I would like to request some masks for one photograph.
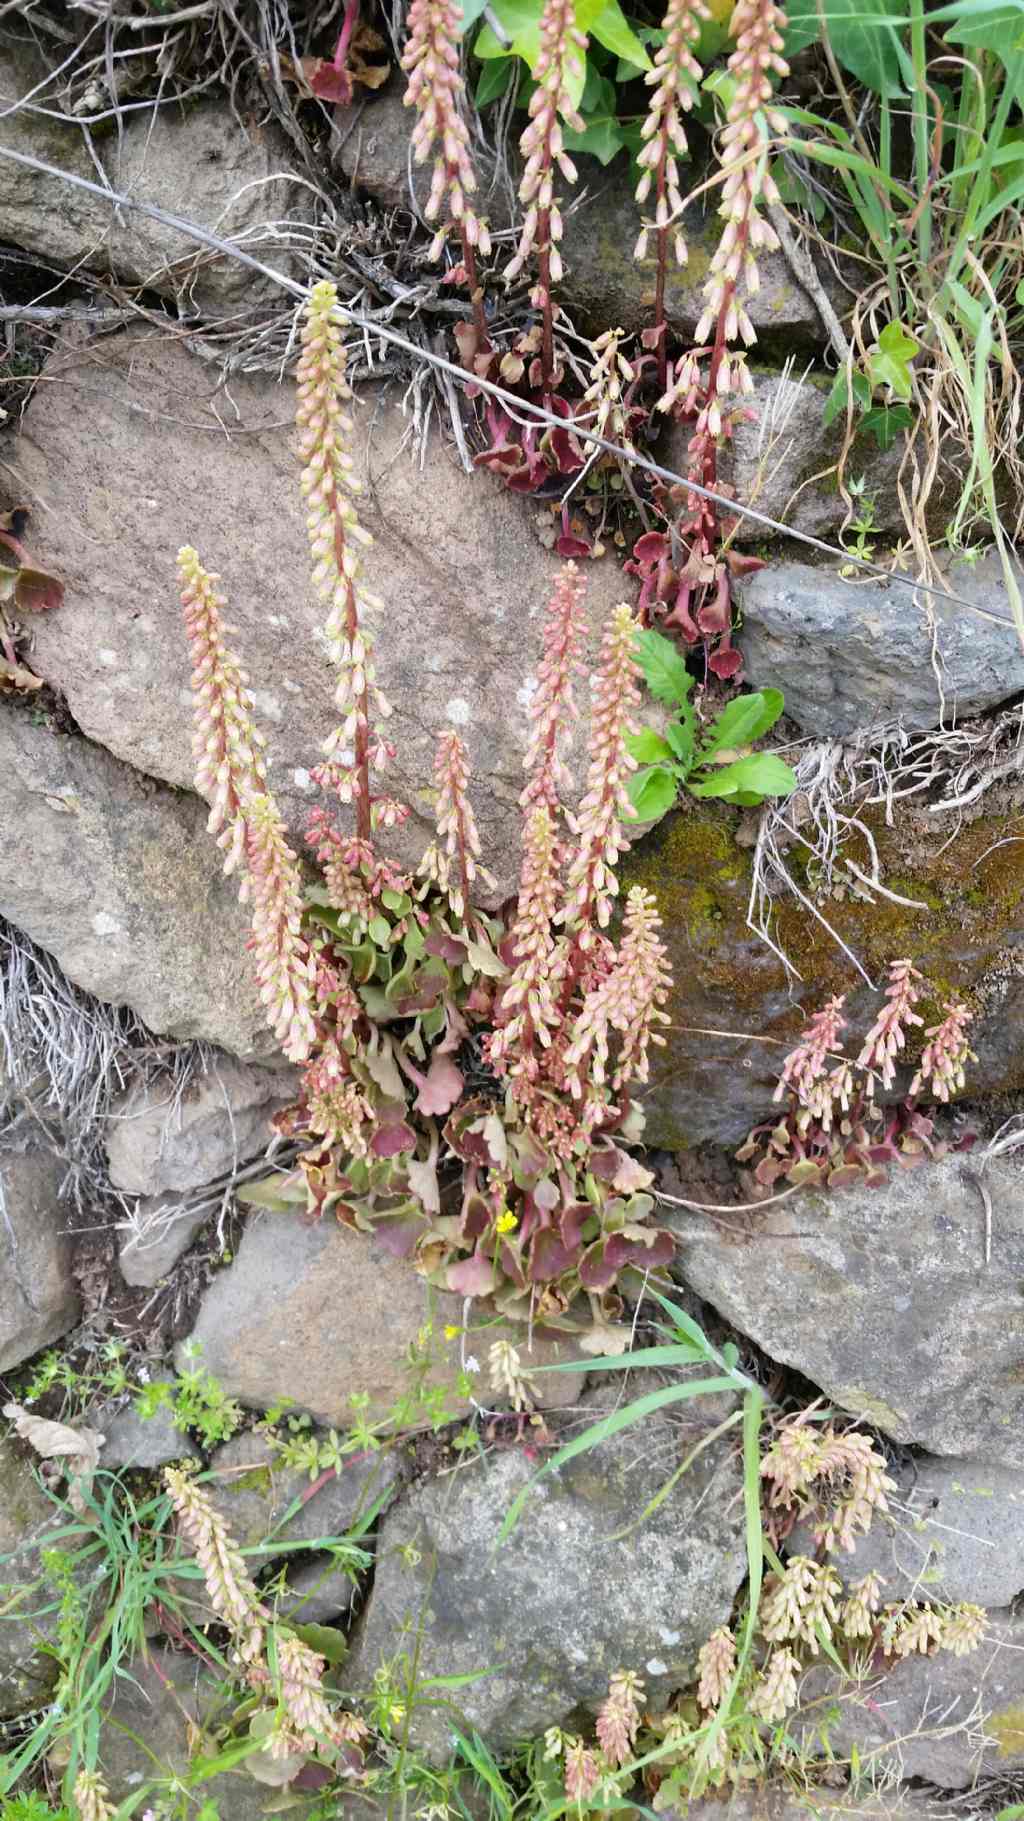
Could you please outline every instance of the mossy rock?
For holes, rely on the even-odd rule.
[[[45,1543],[47,1529],[54,1530],[65,1520],[41,1488],[33,1472],[23,1444],[12,1440],[0,1441],[0,1609],[5,1615],[0,1631],[0,1720],[29,1712],[45,1701],[57,1677],[57,1663],[43,1652],[55,1633],[52,1618],[38,1618],[39,1609],[53,1603],[54,1590],[41,1581],[40,1543]]]
[[[657,894],[675,979],[667,1044],[654,1058],[647,1106],[649,1142],[674,1151],[706,1141],[733,1144],[770,1111],[782,1056],[809,1014],[833,994],[846,994],[846,1011],[856,1032],[872,1019],[878,1003],[821,920],[790,894],[775,901],[771,937],[800,973],[794,976],[746,922],[752,877],[751,851],[737,843],[737,812],[687,801],[632,850],[623,864],[622,888],[643,883]],[[973,1097],[1009,1095],[1024,1086],[1024,1021],[1013,1013],[1024,997],[1024,861],[1019,843],[1006,840],[1007,818],[994,808],[959,827],[923,812],[902,810],[899,827],[888,828],[880,810],[860,811],[877,847],[882,877],[891,890],[924,906],[913,909],[884,897],[830,896],[815,906],[875,982],[883,982],[890,960],[909,956],[924,976],[928,990],[918,1009],[931,1024],[949,995],[965,1000],[976,1014],[968,1090]],[[797,843],[787,861],[800,889],[814,901],[815,885],[810,851]],[[862,872],[872,871],[867,841],[858,835],[846,851]],[[916,1063],[921,1032],[908,1048],[906,1061]]]

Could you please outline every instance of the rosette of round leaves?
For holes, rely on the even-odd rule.
[[[641,1136],[642,1114],[629,1106],[615,1134],[603,1131],[570,1163],[547,1151],[517,1117],[512,1097],[481,1061],[477,1041],[491,1026],[496,988],[504,974],[505,932],[497,919],[475,915],[471,932],[454,926],[446,901],[431,887],[408,890],[384,889],[370,918],[335,910],[322,886],[309,888],[307,922],[320,973],[320,999],[330,1001],[331,974],[340,982],[335,998],[353,1015],[346,1031],[340,1016],[335,1037],[345,1056],[345,1116],[359,1094],[364,1115],[343,1144],[336,1129],[318,1130],[331,1106],[320,1063],[307,1068],[299,1101],[277,1116],[277,1130],[305,1146],[295,1168],[239,1189],[241,1201],[281,1211],[302,1207],[311,1219],[331,1216],[376,1238],[438,1288],[487,1299],[504,1315],[580,1332],[622,1313],[621,1288],[638,1288],[642,1273],[668,1265],[675,1245],[670,1234],[650,1222],[652,1175],[623,1146]]]

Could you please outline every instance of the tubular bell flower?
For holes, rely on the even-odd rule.
[[[193,547],[179,549],[177,563],[185,626],[193,666],[191,680],[194,703],[193,752],[196,764],[195,787],[211,806],[207,829],[218,836],[218,845],[226,851],[225,873],[233,872],[243,857],[245,804],[255,795],[266,792],[264,741],[253,720],[254,702],[246,686],[246,677],[223,639],[228,629],[220,617],[227,600],[216,589],[217,576],[205,572]]]
[[[418,869],[421,875],[434,881],[448,897],[455,915],[461,921],[469,916],[470,888],[478,875],[488,884],[493,884],[492,875],[480,864],[481,844],[467,792],[469,771],[466,747],[460,736],[450,728],[439,736],[434,765],[438,796],[435,812],[437,838],[430,845]]]
[[[851,1586],[849,1596],[842,1607],[841,1624],[845,1636],[850,1640],[869,1639],[874,1629],[874,1616],[880,1608],[882,1580],[877,1573],[871,1572]]]
[[[622,1765],[629,1759],[639,1726],[645,1686],[637,1673],[620,1671],[612,1675],[609,1685],[609,1692],[598,1713],[596,1724],[597,1737],[606,1758],[614,1766]]]
[[[114,1806],[110,1801],[108,1788],[98,1772],[84,1769],[77,1774],[74,1786],[73,1798],[82,1821],[107,1821],[114,1813]]]
[[[926,1030],[927,1041],[922,1052],[920,1063],[909,1090],[911,1096],[919,1093],[923,1085],[930,1082],[935,1099],[945,1102],[965,1086],[965,1066],[968,1061],[977,1059],[967,1041],[966,1030],[974,1015],[964,1004],[954,1003],[946,1006],[946,1015],[941,1023]]]
[[[408,40],[400,62],[409,77],[403,105],[416,107],[419,116],[411,138],[416,163],[424,163],[435,146],[439,147],[435,159],[431,191],[424,212],[428,221],[435,221],[447,196],[449,215],[462,234],[471,289],[475,289],[475,273],[468,270],[475,248],[485,256],[491,251],[487,224],[478,218],[467,199],[478,187],[469,151],[469,135],[459,106],[464,92],[458,44],[462,22],[461,9],[451,0],[412,0],[408,15]],[[431,248],[431,258],[439,257],[449,228],[446,222],[437,234]]]
[[[279,1633],[276,1642],[281,1701],[287,1721],[271,1739],[270,1754],[283,1756],[295,1751],[311,1752],[342,1743],[351,1743],[366,1735],[367,1728],[351,1714],[332,1714],[325,1697],[322,1680],[326,1660],[293,1634]]]
[[[709,1711],[716,1709],[720,1704],[727,1690],[735,1667],[736,1655],[735,1639],[728,1627],[719,1627],[709,1637],[698,1653],[699,1682],[697,1699],[700,1706]]]
[[[756,254],[778,247],[777,235],[759,211],[760,202],[778,203],[778,191],[767,169],[766,127],[772,132],[786,132],[785,121],[770,106],[774,77],[790,73],[781,53],[787,16],[774,0],[738,0],[728,27],[737,44],[727,63],[736,85],[720,138],[719,157],[725,174],[719,211],[726,223],[704,288],[705,308],[693,338],[697,345],[706,342],[717,318],[722,318],[724,341],[741,338],[749,347],[757,337],[737,292],[741,279],[748,298],[760,288]]]
[[[787,1649],[775,1649],[769,1656],[763,1674],[748,1703],[750,1710],[769,1725],[777,1724],[797,1703],[797,1680],[801,1667],[798,1659]]]
[[[556,165],[568,182],[576,182],[577,169],[565,152],[560,118],[575,131],[583,131],[584,123],[572,100],[571,83],[581,81],[587,38],[576,26],[574,0],[545,0],[540,22],[540,53],[534,68],[535,88],[529,103],[530,121],[519,142],[526,162],[518,194],[527,211],[518,248],[504,275],[510,280],[521,272],[532,249],[536,249],[539,277],[531,299],[543,313],[542,371],[545,389],[551,386],[554,366],[551,285],[561,279],[563,270],[559,246],[562,236],[562,218],[554,196],[554,174]]]
[[[884,1088],[891,1087],[895,1079],[896,1058],[905,1046],[907,1026],[922,1026],[923,1020],[912,1010],[921,995],[915,985],[922,977],[908,959],[891,962],[885,995],[888,1002],[869,1031],[857,1060],[858,1066],[869,1071],[867,1091],[873,1093],[876,1070]]]
[[[604,332],[593,344],[596,357],[590,369],[590,383],[584,394],[583,404],[593,413],[594,423],[588,426],[600,437],[631,447],[627,414],[623,401],[623,387],[635,379],[634,369],[620,351],[625,332],[618,328]]]
[[[261,1655],[264,1622],[269,1616],[246,1570],[241,1553],[206,1492],[182,1469],[169,1467],[164,1470],[164,1482],[185,1537],[196,1553],[213,1609],[234,1636],[242,1663],[251,1664]]]
[[[390,706],[376,685],[371,639],[365,620],[382,606],[360,583],[361,551],[373,542],[360,523],[352,497],[362,489],[344,441],[352,426],[341,407],[352,396],[345,379],[346,358],[342,338],[343,317],[338,307],[336,286],[324,280],[313,287],[307,303],[302,330],[302,352],[298,366],[298,441],[303,467],[300,484],[307,506],[307,526],[313,563],[312,583],[330,607],[324,630],[329,652],[338,669],[336,702],[343,720],[324,745],[328,758],[337,759],[348,749],[355,755],[350,769],[339,777],[341,800],[355,802],[358,834],[368,841],[372,831],[369,775],[371,764],[381,765],[387,753],[386,745],[371,727],[370,701],[383,719],[391,713]]]
[[[640,701],[639,670],[634,654],[636,624],[628,604],[617,606],[603,639],[599,663],[591,684],[592,706],[587,788],[575,820],[579,845],[569,869],[564,919],[581,952],[592,946],[594,920],[602,930],[607,926],[618,887],[615,866],[627,844],[620,818],[632,814],[625,783],[636,763],[625,746],[626,735],[637,732],[633,714]]]

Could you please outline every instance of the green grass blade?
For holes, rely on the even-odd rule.
[[[730,1377],[714,1377],[660,1388],[613,1412],[561,1447],[531,1478],[515,1497],[503,1521],[495,1546],[500,1547],[507,1539],[518,1522],[528,1497],[540,1480],[577,1456],[587,1451],[656,1410],[694,1397],[736,1390],[735,1380]]]

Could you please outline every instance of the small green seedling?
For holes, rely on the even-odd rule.
[[[693,682],[680,649],[659,632],[644,630],[637,637],[635,652],[647,685],[655,699],[676,711],[661,733],[648,726],[626,740],[629,751],[641,764],[627,786],[637,821],[659,818],[672,806],[681,787],[697,798],[719,798],[743,806],[757,805],[767,797],[787,797],[797,785],[793,769],[773,753],[752,752],[749,747],[775,724],[785,707],[782,692],[768,688],[734,698],[706,732],[700,728],[689,695]]]

